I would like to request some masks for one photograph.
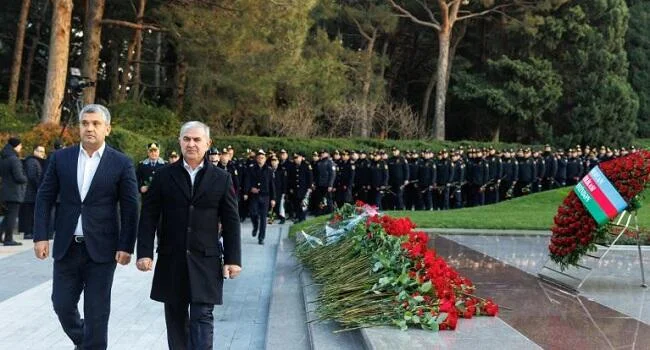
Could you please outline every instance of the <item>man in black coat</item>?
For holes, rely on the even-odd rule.
[[[303,201],[313,185],[312,170],[311,165],[304,161],[304,155],[300,153],[295,153],[293,157],[294,161],[287,166],[287,186],[289,199],[296,213],[296,222],[300,222],[306,220],[305,212],[303,205]]]
[[[23,162],[25,173],[28,179],[26,186],[25,196],[23,202],[20,207],[19,224],[19,232],[24,232],[24,239],[33,239],[34,205],[37,191],[41,183],[44,172],[45,158],[46,154],[44,146],[39,145],[34,148],[33,154],[25,159]]]
[[[269,202],[272,209],[276,205],[275,196],[275,187],[273,177],[273,170],[266,163],[266,153],[262,150],[258,150],[256,157],[256,163],[250,164],[247,170],[246,183],[244,187],[244,200],[248,200],[249,204],[249,211],[253,227],[252,236],[255,237],[259,231],[258,242],[260,245],[264,244],[265,234],[267,222],[267,217],[269,209]]]
[[[158,261],[155,269],[151,294],[151,299],[165,303],[165,316],[169,349],[211,349],[213,344],[213,309],[215,304],[222,304],[223,278],[234,278],[241,272],[241,254],[240,225],[236,198],[230,174],[206,161],[205,156],[210,142],[208,126],[199,122],[188,122],[182,126],[180,136],[182,158],[177,162],[160,169],[155,176],[143,201],[138,237],[137,266],[141,271],[150,271],[153,265],[154,237],[158,232]],[[223,237],[223,246],[219,241]]]
[[[20,205],[24,200],[26,184],[28,180],[24,172],[23,165],[18,156],[22,148],[21,140],[17,138],[11,137],[0,153],[0,176],[2,179],[0,198],[5,204],[7,208],[7,212],[2,223],[0,234],[0,239],[4,235],[3,242],[5,246],[10,246],[23,245],[19,242],[16,242],[13,238],[13,233],[15,228],[16,220],[18,217]]]
[[[408,179],[410,178],[408,161],[400,155],[400,151],[395,146],[392,150],[394,155],[388,160],[389,176],[389,183],[393,194],[393,201],[389,209],[404,210],[404,200],[403,195],[405,186],[409,183]]]

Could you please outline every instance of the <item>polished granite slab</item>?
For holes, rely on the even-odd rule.
[[[547,259],[546,247],[549,237],[530,237],[434,236],[431,243],[439,255],[443,257],[462,274],[473,280],[477,287],[477,295],[491,297],[499,304],[511,310],[502,309],[498,317],[544,349],[650,349],[650,325],[639,321],[639,313],[645,317],[646,289],[639,288],[634,280],[639,278],[632,253],[637,251],[620,250],[603,260],[603,268],[596,270],[584,286],[585,292],[579,296],[541,281],[537,276],[537,272]],[[609,302],[617,300],[619,310],[627,308],[630,314],[603,305],[607,298]]]

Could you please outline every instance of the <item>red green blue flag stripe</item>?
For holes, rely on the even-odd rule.
[[[627,203],[625,201],[607,178],[602,172],[599,167],[594,167],[574,188],[575,193],[592,216],[599,225],[604,224],[615,217],[627,207]]]

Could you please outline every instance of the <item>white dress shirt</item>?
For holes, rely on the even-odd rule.
[[[88,192],[93,179],[101,159],[105,150],[106,144],[104,143],[101,147],[90,156],[88,154],[80,144],[80,150],[78,158],[77,171],[77,180],[78,188],[81,200],[83,202]],[[82,215],[80,214],[74,234],[76,236],[83,236]]]
[[[196,176],[200,170],[204,167],[204,162],[201,162],[199,166],[194,169],[192,169],[190,165],[184,160],[183,159],[183,164],[185,169],[188,173],[190,175],[192,187],[194,184]]]

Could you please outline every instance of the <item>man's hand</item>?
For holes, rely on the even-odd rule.
[[[224,265],[223,268],[223,272],[224,278],[229,279],[227,278],[231,279],[235,278],[239,275],[241,271],[241,267],[237,265]]]
[[[148,190],[148,186],[141,186],[140,188],[140,192],[142,193],[146,193]]]
[[[329,192],[333,192],[334,190],[334,188],[332,187],[328,187],[327,191]]]
[[[141,258],[137,260],[136,265],[138,269],[139,270],[144,272],[152,270],[153,262],[154,261],[150,258]]]
[[[276,204],[276,201],[275,200],[271,200],[270,202],[271,208],[274,208]]]
[[[116,254],[115,258],[116,262],[122,265],[128,265],[131,259],[131,254],[128,253],[123,251],[117,251]]]
[[[253,194],[257,194],[261,191],[257,188],[253,187],[252,189],[251,187],[251,191]]]
[[[245,202],[248,198],[248,195],[243,195],[243,199]]]
[[[34,243],[34,249],[35,255],[37,258],[42,260],[48,257],[49,253],[49,241],[39,241]]]

